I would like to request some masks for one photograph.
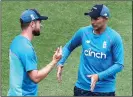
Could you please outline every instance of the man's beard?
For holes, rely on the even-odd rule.
[[[34,36],[39,36],[40,35],[40,31],[38,30],[33,30],[32,33]]]

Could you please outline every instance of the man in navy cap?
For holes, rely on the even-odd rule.
[[[39,36],[40,34],[40,30],[41,22],[42,20],[46,20],[49,18],[46,16],[42,16],[34,9],[27,9],[27,10],[23,12],[20,18],[20,22],[22,30],[21,34],[15,37],[10,46],[9,58],[10,62],[10,84],[8,94],[8,96],[35,96],[37,95],[38,87],[37,83],[41,81],[41,80],[45,78],[55,65],[60,59],[62,55],[62,51],[61,47],[58,47],[53,56],[53,58],[51,62],[46,66],[40,70],[37,69],[37,57],[34,49],[31,42],[34,36]]]
[[[109,10],[105,5],[101,4],[92,7],[91,11],[87,13],[85,13],[86,16],[90,16],[91,20],[91,24],[90,26],[82,27],[78,30],[72,38],[68,42],[63,48],[63,55],[61,59],[57,64],[57,77],[59,81],[59,83],[62,79],[61,74],[62,76],[63,65],[71,53],[76,47],[81,46],[82,46],[82,49],[80,59],[78,74],[77,80],[75,84],[74,91],[74,96],[115,96],[116,86],[116,74],[122,70],[123,69],[124,59],[124,52],[122,40],[120,36],[116,31],[109,27],[108,27],[107,23],[110,16],[110,14]]]

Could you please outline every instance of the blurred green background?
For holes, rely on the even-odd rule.
[[[93,5],[98,4],[104,4],[110,8],[111,16],[109,20],[109,26],[114,29],[120,34],[122,38],[124,43],[125,55],[125,62],[124,66],[125,66],[123,71],[117,75],[117,81],[116,96],[131,96],[132,94],[132,2],[130,1],[121,1],[123,2],[117,1],[3,1],[2,4],[2,70],[2,96],[6,96],[8,91],[9,85],[9,61],[8,56],[9,46],[11,42],[15,36],[21,33],[20,25],[19,22],[19,18],[21,14],[25,9],[32,8],[36,8],[40,13],[49,17],[50,18],[46,21],[42,22],[43,27],[44,26],[41,30],[41,34],[39,37],[35,37],[32,42],[37,54],[39,60],[38,67],[39,69],[45,66],[52,60],[52,55],[54,54],[54,50],[60,45],[64,46],[66,43],[80,27],[86,26],[90,25],[90,18],[85,16],[84,17],[84,12],[87,12]],[[70,56],[65,64],[64,70],[63,73],[63,80],[61,84],[58,83],[56,79],[56,68],[52,70],[52,71],[44,80],[39,83],[39,91],[38,95],[41,96],[73,96],[73,90],[77,77],[78,66],[79,62],[80,53],[81,48],[80,47],[74,50]]]

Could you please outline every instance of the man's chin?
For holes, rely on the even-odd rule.
[[[39,36],[40,34],[40,32],[33,32],[32,34],[35,36]]]

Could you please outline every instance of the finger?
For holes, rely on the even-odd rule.
[[[92,93],[95,87],[96,82],[94,82],[91,84],[91,88],[90,91],[92,91]]]
[[[93,76],[91,75],[87,75],[87,77],[91,78]]]
[[[91,87],[90,91],[93,91],[95,86],[96,82],[92,76],[91,81]]]
[[[57,78],[58,82],[61,82],[62,78],[61,80],[62,71],[62,68],[60,66],[56,68],[58,69],[57,72]]]
[[[59,52],[60,48],[58,46],[57,50],[57,54]]]
[[[57,52],[59,48],[58,46],[54,52]]]
[[[60,46],[57,51],[57,55],[59,58],[62,54],[62,47]]]
[[[62,56],[62,46],[60,46],[60,53]]]
[[[61,75],[58,75],[58,82],[61,83],[62,82],[62,78]]]
[[[59,47],[58,47],[55,52],[56,56],[57,55],[59,51]]]
[[[60,74],[58,70],[57,75],[57,79],[59,83],[60,80]]]
[[[58,73],[58,81],[60,84],[62,80],[61,73]]]
[[[62,56],[62,47],[60,46],[59,52],[59,56]]]

